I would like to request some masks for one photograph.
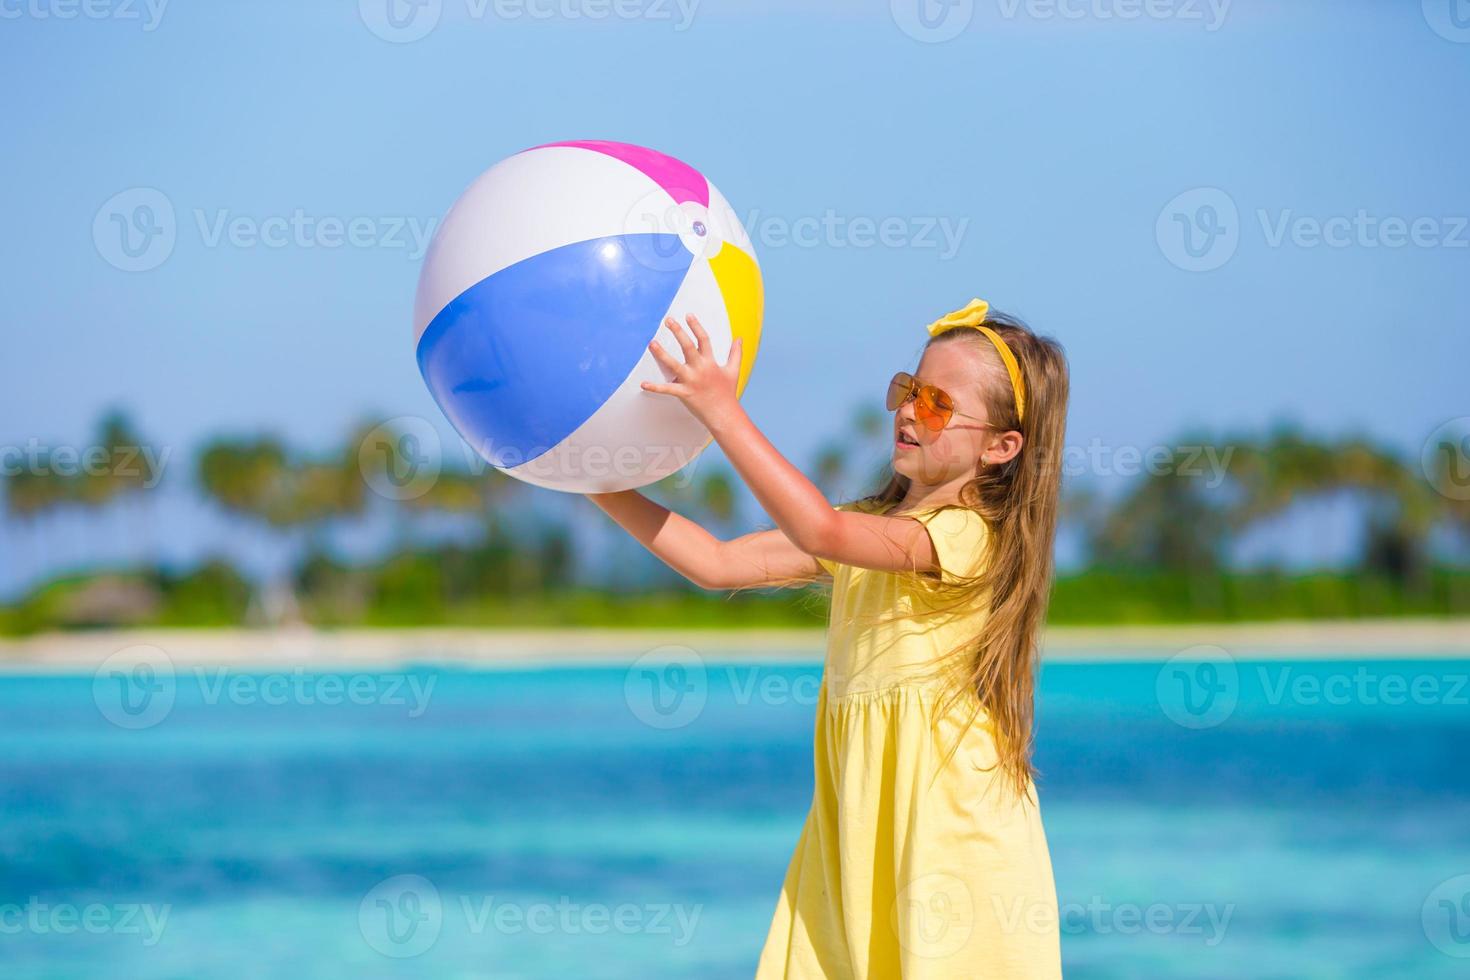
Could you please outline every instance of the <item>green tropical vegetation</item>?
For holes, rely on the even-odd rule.
[[[615,533],[612,553],[589,565],[578,542],[603,520],[578,499],[536,491],[487,467],[445,459],[430,478],[404,482],[414,462],[377,428],[362,427],[331,452],[308,454],[270,436],[209,439],[193,456],[189,483],[238,539],[268,540],[289,558],[275,575],[249,577],[221,554],[186,569],[151,561],[134,567],[92,569],[44,581],[0,610],[0,633],[122,626],[226,626],[301,621],[324,627],[440,625],[593,626],[817,626],[826,611],[823,589],[707,594],[688,586]],[[1107,495],[1086,472],[1068,474],[1062,519],[1083,556],[1057,577],[1051,619],[1055,623],[1086,624],[1470,614],[1470,464],[1463,441],[1431,447],[1424,463],[1361,439],[1322,439],[1285,427],[1264,435],[1193,435],[1176,441],[1181,448],[1153,454],[1146,471]],[[161,518],[148,497],[161,485],[160,454],[137,451],[146,443],[126,416],[115,412],[101,419],[87,467],[65,466],[47,450],[4,480],[5,518],[32,532],[64,512],[81,521],[105,508],[136,508],[145,527]],[[1359,520],[1357,556],[1335,567],[1304,570],[1239,562],[1233,551],[1242,539],[1288,525],[1300,509],[1345,500]],[[830,497],[851,497],[875,484],[879,463],[864,449],[886,441],[883,415],[866,406],[818,450],[809,470]],[[654,495],[726,536],[748,527],[739,480],[724,466],[707,461],[652,488]],[[343,557],[332,536],[369,520],[389,523],[389,544],[366,560]],[[1202,446],[1222,465],[1210,480],[1197,470]]]

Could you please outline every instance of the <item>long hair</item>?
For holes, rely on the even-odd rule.
[[[987,554],[979,575],[935,587],[945,609],[969,609],[985,602],[989,611],[977,635],[951,654],[961,663],[959,695],[972,690],[993,729],[1001,772],[1024,799],[1033,777],[1034,705],[1040,631],[1051,593],[1069,379],[1065,354],[1057,341],[1037,335],[1017,319],[991,311],[984,322],[1004,339],[1019,363],[1026,391],[1026,414],[1022,421],[1003,363],[990,341],[974,329],[952,329],[930,340],[929,344],[974,343],[986,359],[987,376],[982,387],[990,420],[1000,431],[1019,430],[1024,440],[1020,453],[1004,464],[985,466],[961,490],[960,503],[978,512],[989,528]],[[909,479],[893,473],[884,487],[866,500],[881,512],[902,501],[909,488]]]

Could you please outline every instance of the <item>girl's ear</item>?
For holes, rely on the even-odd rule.
[[[1019,431],[1010,430],[996,435],[994,440],[985,450],[981,457],[982,464],[991,465],[1003,465],[1016,457],[1024,446],[1024,437]]]

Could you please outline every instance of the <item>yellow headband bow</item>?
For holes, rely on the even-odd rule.
[[[983,325],[990,306],[985,300],[973,299],[965,307],[950,313],[929,324],[927,329],[932,338],[956,328],[972,328],[984,335],[995,347],[1008,373],[1012,385],[1019,420],[1024,421],[1026,396],[1023,376],[1018,361],[1006,343],[996,331]]]

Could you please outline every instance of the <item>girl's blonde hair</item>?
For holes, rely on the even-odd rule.
[[[960,503],[979,513],[989,528],[986,562],[978,576],[935,586],[943,609],[962,610],[985,601],[989,612],[978,634],[946,658],[960,660],[962,681],[955,693],[974,692],[993,729],[1001,772],[1024,799],[1033,777],[1034,705],[1040,630],[1050,597],[1069,381],[1065,354],[1057,341],[1036,335],[1019,320],[991,311],[983,323],[1001,336],[1020,364],[1026,395],[1024,421],[1020,416],[1007,372],[993,344],[975,329],[951,329],[930,340],[928,344],[973,343],[986,359],[989,376],[982,386],[989,418],[999,431],[1019,430],[1025,441],[1019,454],[1004,464],[986,466],[961,489]],[[902,501],[909,488],[908,478],[893,473],[884,487],[865,501],[881,513]]]

